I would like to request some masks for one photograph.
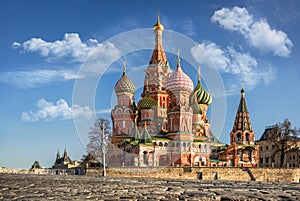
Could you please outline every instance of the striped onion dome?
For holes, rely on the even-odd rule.
[[[198,79],[198,82],[196,88],[194,89],[194,93],[196,97],[196,99],[198,103],[199,104],[203,104],[210,105],[212,101],[212,97],[210,95],[203,87],[200,81],[200,79]]]
[[[116,94],[121,93],[129,93],[134,94],[135,90],[135,87],[131,80],[130,80],[126,74],[126,68],[124,68],[124,71],[122,76],[117,82],[115,85],[114,89],[116,93]]]
[[[148,91],[147,91],[145,95],[138,103],[138,110],[149,109],[150,109],[155,106],[157,105],[157,103],[150,95]]]
[[[180,66],[180,60],[178,60],[176,71],[172,73],[172,74],[168,80],[168,81],[166,84],[166,90],[171,91],[185,91],[192,92],[194,87],[193,83],[189,76],[185,74],[182,70]]]

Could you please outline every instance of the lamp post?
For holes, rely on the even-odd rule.
[[[103,158],[102,162],[103,164],[103,169],[102,176],[105,177],[106,175],[106,169],[105,165],[106,167],[105,160],[105,147],[106,149],[104,141],[105,139],[104,129],[104,125],[102,125],[102,154]]]
[[[156,144],[156,140],[155,138],[154,145],[153,158],[153,168],[155,165],[155,160],[156,156],[155,158],[156,151],[155,148]]]

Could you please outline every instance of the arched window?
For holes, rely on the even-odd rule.
[[[246,139],[244,140],[249,141],[250,141],[249,134],[250,133],[246,133],[245,137]]]
[[[148,152],[146,151],[142,152],[144,153],[143,160],[144,160],[144,164],[148,165],[148,154],[147,156]]]
[[[241,133],[237,133],[237,139],[235,140],[240,141],[241,141]]]
[[[163,143],[161,142],[159,142],[159,146],[163,146]]]
[[[183,147],[186,147],[186,142],[183,142]]]

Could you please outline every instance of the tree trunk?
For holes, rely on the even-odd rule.
[[[285,143],[281,143],[280,158],[280,165],[281,169],[283,166],[285,155],[285,151],[284,149],[285,145],[284,147]]]

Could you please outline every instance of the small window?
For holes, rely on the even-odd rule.
[[[269,157],[266,157],[265,160],[266,163],[269,163]]]
[[[266,150],[268,150],[268,144],[266,147]]]
[[[263,162],[263,158],[260,158],[260,162],[262,165]]]

